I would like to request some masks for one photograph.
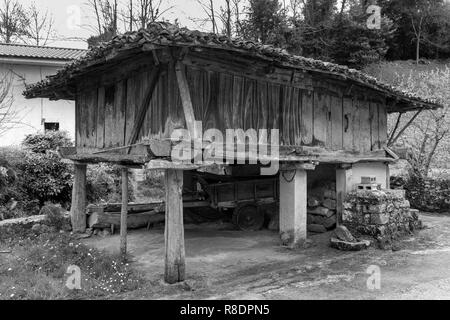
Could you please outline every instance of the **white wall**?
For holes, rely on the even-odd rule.
[[[352,170],[351,177],[350,182],[351,180],[351,190],[354,190],[356,187],[356,185],[361,183],[361,177],[366,176],[375,176],[378,184],[381,184],[383,189],[386,189],[387,185],[387,181],[389,173],[388,172],[388,165],[381,163],[376,162],[370,163],[357,163],[352,166]]]
[[[43,131],[44,127],[41,121],[44,118],[46,122],[60,122],[60,131],[68,131],[72,140],[75,136],[75,103],[72,101],[66,101],[62,100],[54,102],[47,99],[36,99],[26,100],[21,93],[25,90],[25,84],[33,84],[45,78],[45,76],[55,74],[60,67],[52,66],[44,66],[15,64],[15,65],[0,63],[0,74],[2,75],[11,70],[14,75],[14,79],[11,92],[13,96],[13,109],[19,113],[18,121],[22,123],[13,128],[0,137],[0,146],[4,146],[19,145],[27,134],[35,133],[39,131]]]

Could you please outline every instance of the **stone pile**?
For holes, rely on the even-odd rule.
[[[318,233],[323,233],[334,229],[337,223],[336,208],[336,186],[334,182],[330,182],[320,187],[315,188],[308,192],[308,208],[307,213],[308,231]]]
[[[371,241],[360,239],[355,238],[345,226],[338,226],[334,232],[334,236],[330,240],[330,247],[343,251],[359,251],[367,248],[371,245]]]
[[[369,236],[377,240],[380,247],[385,248],[390,246],[394,240],[398,239],[402,236],[411,234],[415,230],[422,228],[422,224],[418,217],[418,211],[410,208],[410,203],[405,198],[405,190],[374,190],[372,191],[356,191],[348,194],[344,203],[344,209],[342,219],[343,224],[348,228],[353,235]]]

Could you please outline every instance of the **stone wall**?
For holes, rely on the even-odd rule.
[[[332,181],[325,182],[311,190],[308,191],[308,206],[307,213],[308,231],[318,233],[323,233],[333,229],[336,227],[337,220],[336,211],[336,184]]]
[[[405,199],[405,190],[376,190],[374,191],[356,191],[348,194],[344,203],[344,209],[342,219],[344,225],[356,236],[369,236],[377,240],[381,247],[391,244],[394,240],[398,239],[402,236],[410,234],[415,230],[420,229],[422,225],[419,219],[417,210],[411,209],[409,201]]]

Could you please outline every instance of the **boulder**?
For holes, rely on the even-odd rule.
[[[337,239],[342,241],[349,242],[354,242],[358,241],[356,239],[347,228],[348,227],[342,226],[338,226],[335,230],[335,235]]]
[[[371,242],[367,240],[366,240],[354,242],[349,242],[340,240],[336,238],[331,238],[330,241],[330,246],[333,248],[343,251],[358,251],[369,248],[371,244]]]
[[[326,217],[318,215],[308,214],[307,217],[307,223],[310,224],[319,224],[323,225],[326,218]]]
[[[307,230],[311,232],[318,233],[323,233],[327,232],[327,230],[323,225],[315,224],[311,224],[307,226]]]
[[[371,224],[382,225],[386,225],[389,221],[389,215],[385,214],[371,214]]]
[[[335,212],[327,208],[321,206],[313,209],[308,209],[308,214],[324,216],[325,217],[330,217],[335,214]]]
[[[41,229],[42,225],[40,224],[34,224],[31,229],[32,231],[36,233],[40,233],[41,231]]]
[[[324,197],[330,199],[335,200],[337,199],[336,192],[337,191],[329,190],[325,190],[324,195]]]
[[[308,202],[307,200],[308,207],[312,208],[316,208],[316,207],[320,206],[320,202],[317,197],[312,196],[310,197],[308,197]]]
[[[337,222],[337,218],[336,215],[333,215],[333,216],[326,218],[323,219],[322,225],[328,230],[332,229],[336,226]]]

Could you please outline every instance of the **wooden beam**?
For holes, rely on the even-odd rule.
[[[148,162],[147,166],[145,167],[149,170],[165,170],[169,169],[187,171],[195,170],[208,167],[216,166],[216,164],[212,163],[195,164],[179,162],[168,161],[168,160],[155,159]]]
[[[75,169],[73,186],[72,195],[72,202],[70,214],[71,218],[72,228],[74,233],[84,233],[86,230],[86,180],[87,164],[74,164]]]
[[[395,133],[396,133],[400,123],[403,113],[399,113],[397,117],[396,123],[392,131],[389,135],[389,139],[388,140],[387,145],[390,145],[392,140],[394,137]]]
[[[280,169],[280,171],[285,171],[300,170],[298,169],[305,170],[314,170],[316,169],[316,165],[318,165],[318,162],[313,163],[311,162],[298,163],[296,162],[291,162],[289,163],[282,163]]]
[[[120,251],[122,260],[126,262],[127,250],[127,230],[128,226],[127,222],[128,208],[128,168],[122,168],[122,205],[121,209],[120,230]]]
[[[186,124],[187,128],[190,133],[192,139],[197,138],[197,135],[195,125],[195,116],[188,84],[186,77],[185,71],[185,67],[179,60],[176,64],[175,69],[179,89],[185,117]]]
[[[389,144],[388,142],[388,147],[394,145],[395,143],[412,123],[420,114],[423,110],[418,110],[414,115],[406,124],[399,132],[395,137],[395,138],[390,139]]]
[[[185,251],[184,236],[183,213],[183,201],[182,197],[183,181],[183,171],[170,169],[165,171],[166,201],[165,243],[165,281],[170,284],[185,281]]]
[[[148,86],[143,103],[140,107],[137,113],[136,118],[136,122],[131,133],[130,138],[127,145],[129,146],[135,144],[137,140],[143,124],[151,101],[160,76],[161,70],[160,66],[155,66],[152,71],[150,75],[149,85]],[[128,154],[132,151],[130,147],[127,152]]]

